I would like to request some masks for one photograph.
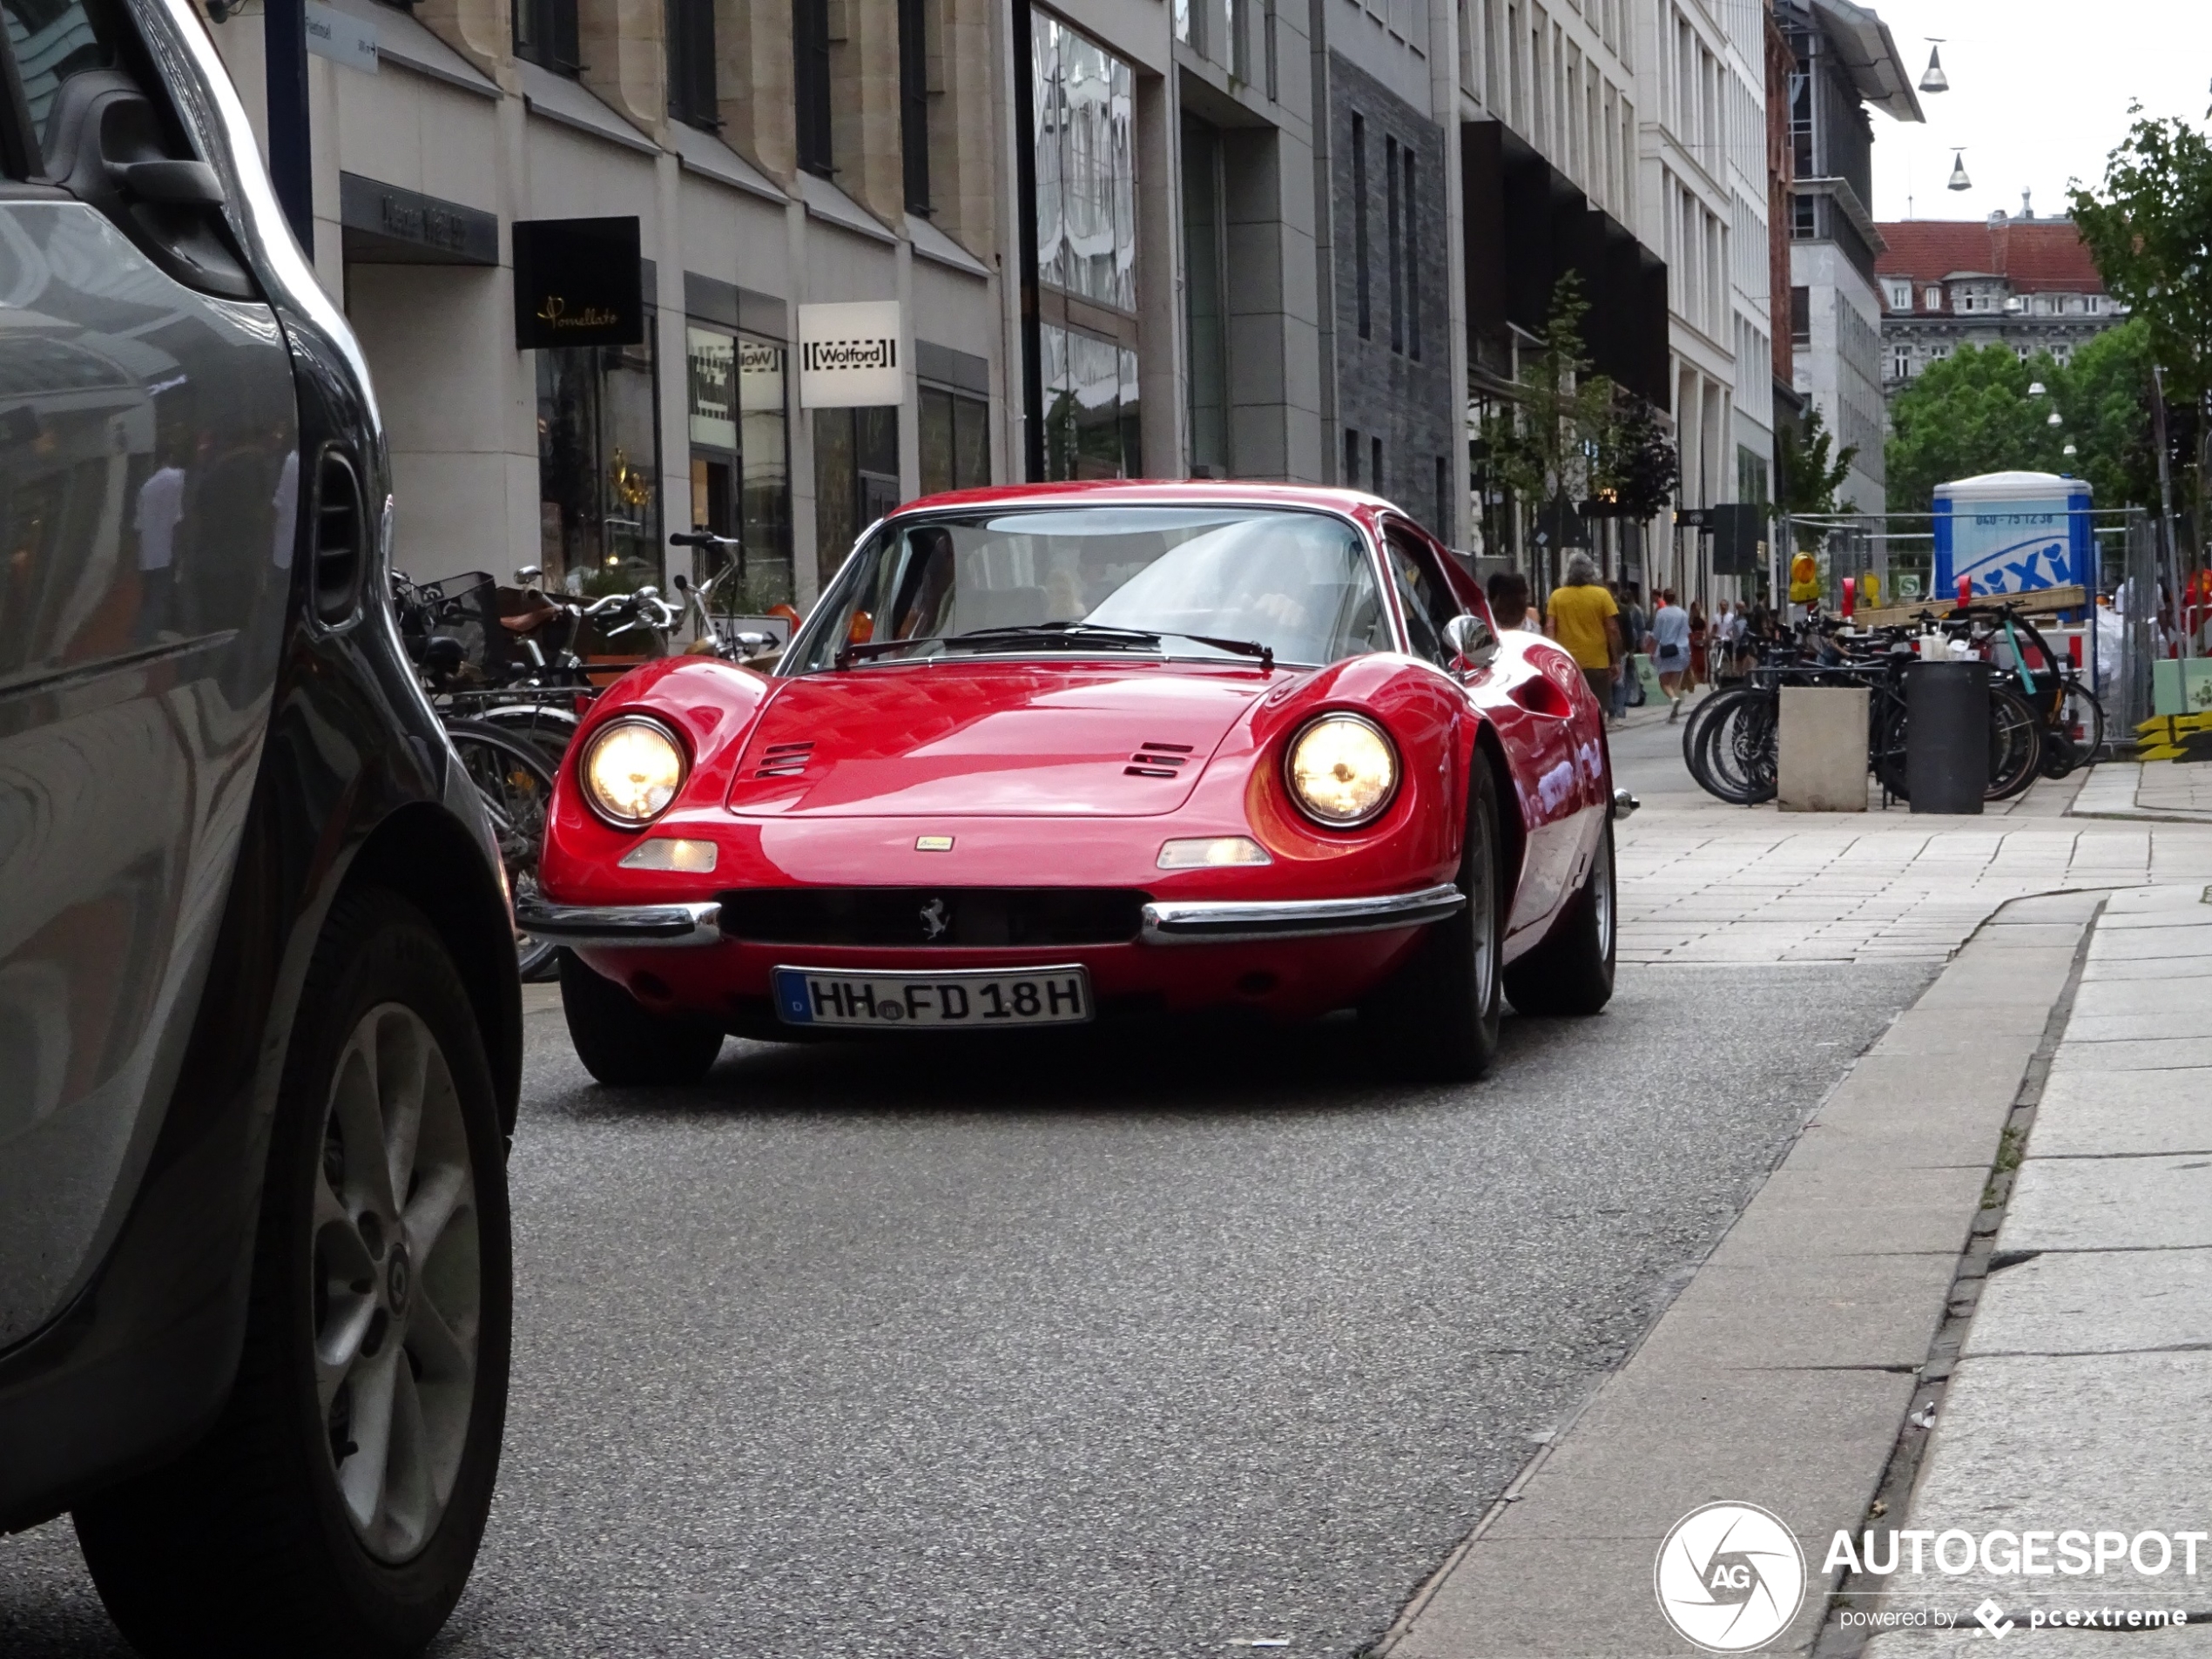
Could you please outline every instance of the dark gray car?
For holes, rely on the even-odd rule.
[[[392,513],[373,392],[350,334],[283,225],[239,102],[198,15],[182,0],[0,0],[0,1530],[71,1511],[95,1582],[130,1640],[146,1653],[411,1653],[435,1634],[466,1582],[489,1508],[503,1420],[510,1293],[504,1161],[519,1076],[519,1013],[509,912],[489,827],[419,691],[383,601]]]

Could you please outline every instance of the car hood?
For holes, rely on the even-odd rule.
[[[748,816],[1016,816],[1141,817],[1173,812],[1189,797],[1197,775],[1231,725],[1268,687],[1272,676],[1253,668],[1194,668],[1185,664],[880,664],[782,680],[749,733],[728,801],[732,811]]]

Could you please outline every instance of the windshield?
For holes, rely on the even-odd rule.
[[[978,651],[1123,651],[1229,660],[1269,652],[1284,663],[1316,665],[1393,646],[1370,557],[1353,525],[1318,513],[1216,508],[1123,507],[1022,510],[888,525],[859,551],[792,654],[796,672],[830,667],[852,646],[851,661],[894,661]]]

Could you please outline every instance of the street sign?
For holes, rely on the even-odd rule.
[[[903,401],[905,378],[900,364],[901,315],[897,300],[805,305],[798,307],[798,341],[800,407],[810,409],[897,405]]]
[[[378,36],[375,25],[314,0],[305,0],[306,51],[361,72],[375,74],[379,67]]]

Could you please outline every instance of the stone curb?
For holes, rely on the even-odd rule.
[[[1924,1393],[1940,1386],[1955,1349],[1935,1346],[1956,1309],[1960,1264],[1986,1255],[2000,1211],[1985,1210],[1993,1163],[2035,1060],[2054,1044],[2091,921],[2104,894],[2040,895],[2026,925],[2048,929],[2054,896],[2077,901],[2067,948],[2020,950],[2006,941],[2008,906],[2000,910],[1822,1103],[1757,1194],[1631,1354],[1529,1462],[1369,1653],[1375,1659],[1462,1659],[1488,1654],[1635,1658],[1696,1653],[1663,1621],[1651,1588],[1658,1544],[1676,1521],[1704,1503],[1731,1499],[1773,1510],[1805,1541],[1861,1525],[1894,1460]],[[1809,1654],[1826,1618],[1830,1589],[1811,1554],[1804,1606],[1769,1651]],[[1974,988],[1973,998],[1943,995],[1946,986]]]

